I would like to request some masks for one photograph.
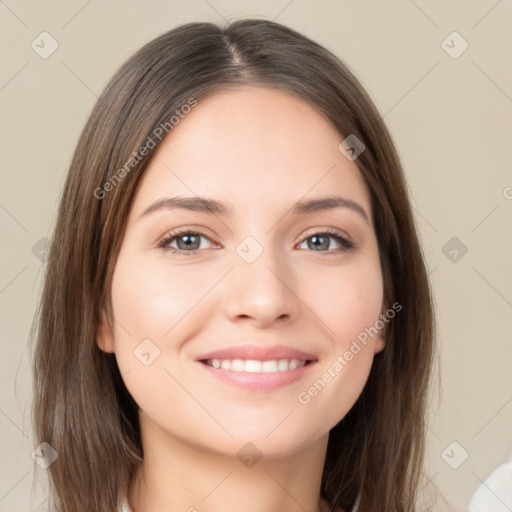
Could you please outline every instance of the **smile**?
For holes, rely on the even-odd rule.
[[[216,369],[229,370],[234,372],[257,373],[274,373],[291,371],[304,366],[311,361],[292,359],[275,359],[263,361],[258,360],[226,359],[209,359],[200,362]]]
[[[287,386],[302,379],[312,371],[311,369],[317,366],[318,359],[315,355],[290,346],[262,344],[258,345],[247,344],[245,345],[233,346],[202,354],[196,357],[195,361],[203,371],[206,371],[206,379],[226,385],[252,391],[271,391]]]

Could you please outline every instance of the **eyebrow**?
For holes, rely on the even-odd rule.
[[[213,199],[201,197],[167,197],[158,200],[146,208],[139,217],[139,219],[155,211],[171,211],[176,209],[180,209],[217,215],[228,216],[233,216],[233,208],[226,205]],[[364,208],[354,201],[338,196],[327,196],[318,198],[306,200],[301,200],[294,204],[290,209],[292,215],[305,215],[314,212],[325,210],[330,210],[336,208],[347,208],[357,213],[369,224],[369,218]]]

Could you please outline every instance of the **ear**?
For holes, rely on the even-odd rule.
[[[111,353],[115,352],[115,348],[113,332],[112,327],[111,327],[106,314],[104,310],[102,312],[102,318],[97,339],[97,344],[99,348],[103,351],[107,353]]]
[[[379,333],[375,341],[374,348],[374,354],[376,354],[384,350],[385,346],[385,333],[387,332],[387,328],[385,326]],[[379,318],[383,315],[385,315],[385,313],[388,309],[388,308],[384,302],[381,309],[381,314]]]
[[[379,334],[376,339],[375,341],[374,350],[374,354],[381,352],[385,347],[385,340],[382,334]]]

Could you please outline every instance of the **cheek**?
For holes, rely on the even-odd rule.
[[[192,271],[185,271],[178,266],[172,269],[167,265],[149,260],[145,261],[120,256],[113,279],[112,296],[116,318],[132,334],[131,338],[134,343],[145,338],[154,339],[157,344],[161,345],[176,337],[183,325],[187,324],[187,320],[196,315],[202,298],[212,286],[218,278],[199,269]],[[123,331],[118,329],[119,336],[124,337]]]
[[[112,300],[115,319],[115,352],[118,365],[128,390],[141,409],[164,424],[170,424],[169,403],[177,402],[182,412],[192,418],[197,417],[198,411],[194,408],[194,404],[173,379],[179,365],[180,347],[201,328],[202,304],[201,299],[213,285],[217,277],[200,271],[185,271],[177,266],[171,270],[162,258],[158,261],[133,257],[128,250],[119,255],[112,283]]]
[[[312,308],[328,328],[331,345],[314,376],[301,391],[297,397],[298,402],[311,414],[321,414],[326,422],[322,426],[331,428],[339,422],[352,407],[359,397],[367,381],[374,357],[374,347],[377,337],[369,334],[369,330],[380,318],[383,296],[383,285],[380,264],[377,256],[359,261],[357,265],[340,267],[321,274],[313,285],[309,285],[306,291],[312,304],[316,304]]]
[[[310,279],[302,283],[304,302],[308,304],[325,326],[337,350],[341,349],[354,338],[367,328],[375,324],[381,311],[383,298],[383,287],[381,271],[378,259],[371,258],[355,265],[349,265],[324,269],[316,275],[314,280]]]

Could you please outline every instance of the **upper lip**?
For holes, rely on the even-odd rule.
[[[314,355],[294,348],[281,345],[264,346],[258,345],[248,345],[234,346],[210,352],[203,354],[196,358],[197,361],[201,361],[214,359],[218,359],[222,360],[227,359],[257,360],[264,361],[269,360],[294,359],[308,361],[316,361],[317,359]]]

